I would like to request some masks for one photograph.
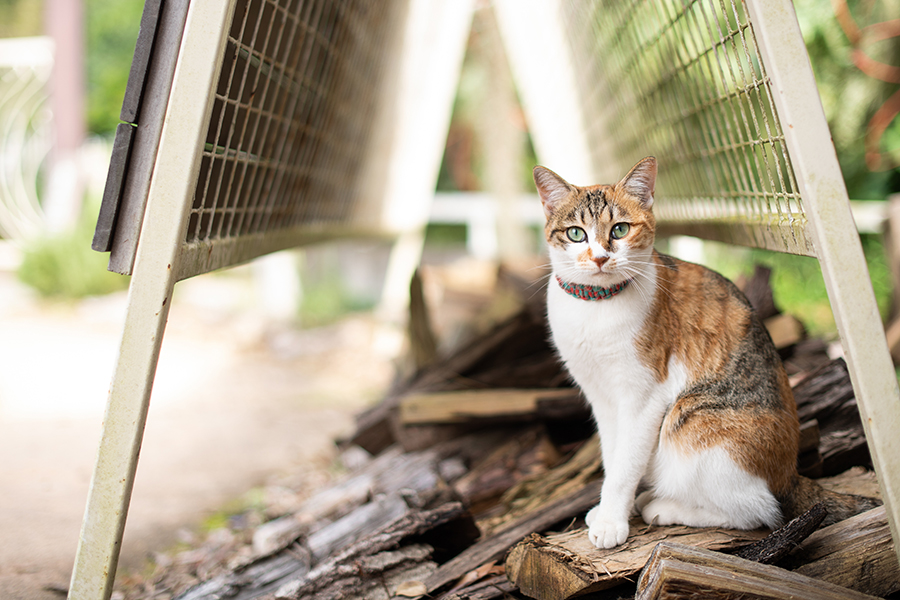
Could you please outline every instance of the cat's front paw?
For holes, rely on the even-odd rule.
[[[602,548],[609,549],[625,543],[628,537],[629,527],[627,519],[615,519],[603,514],[599,505],[589,511],[586,517],[586,523],[588,527],[588,533],[590,542],[598,548]]]

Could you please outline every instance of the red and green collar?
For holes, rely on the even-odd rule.
[[[619,293],[623,290],[632,282],[631,278],[609,287],[598,286],[574,283],[565,283],[557,274],[556,279],[559,285],[567,294],[580,299],[590,301],[607,299]]]

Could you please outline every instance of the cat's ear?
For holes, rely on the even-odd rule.
[[[631,170],[616,186],[640,200],[644,208],[648,209],[652,206],[657,174],[657,162],[655,158],[651,156],[643,159],[634,166]]]
[[[574,187],[552,171],[542,166],[535,166],[533,170],[533,175],[536,187],[540,196],[544,210],[545,216],[549,217],[559,204],[563,200],[572,192],[574,191]]]

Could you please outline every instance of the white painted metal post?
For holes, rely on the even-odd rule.
[[[392,135],[385,145],[388,156],[384,192],[383,213],[377,216],[384,229],[399,235],[391,254],[380,309],[384,317],[395,321],[405,313],[411,277],[420,260],[424,233],[438,175],[474,8],[474,0],[411,0],[405,28],[396,102],[388,118],[392,124]]]
[[[175,280],[176,271],[208,123],[218,71],[235,2],[215,0],[193,0],[190,7],[170,97],[136,257],[123,336],[108,400],[101,441],[81,533],[68,598],[72,600],[106,600],[111,595],[155,371]]]
[[[557,169],[569,180],[585,185],[601,181],[600,177],[612,177],[618,171],[606,148],[591,148],[584,108],[579,102],[581,89],[568,48],[565,27],[561,19],[559,2],[555,0],[494,0],[494,10],[516,86],[520,96],[538,159],[552,169]],[[594,172],[594,165],[607,165],[610,175]]]
[[[845,187],[794,9],[790,0],[750,0],[748,4],[754,30],[772,87],[775,101],[812,232],[830,300],[842,341],[870,451],[881,489],[896,550],[900,559],[900,399],[898,385]]]

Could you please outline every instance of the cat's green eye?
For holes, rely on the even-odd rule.
[[[582,228],[578,227],[571,227],[566,230],[566,234],[569,240],[578,243],[584,241],[586,238],[586,233]]]
[[[611,237],[614,239],[620,239],[625,237],[629,233],[630,229],[630,225],[626,223],[619,223],[614,225],[611,232]]]

